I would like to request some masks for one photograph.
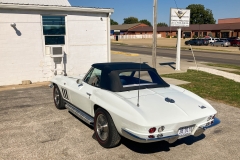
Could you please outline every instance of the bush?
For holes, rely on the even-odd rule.
[[[197,38],[196,34],[195,36],[194,34],[193,38]]]
[[[167,35],[166,38],[170,38],[170,35]]]
[[[177,36],[173,36],[173,38],[177,38]]]

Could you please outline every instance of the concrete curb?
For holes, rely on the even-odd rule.
[[[216,69],[203,67],[197,67],[199,68],[193,67],[189,67],[188,69],[203,71],[208,73],[224,77],[228,79],[235,80],[233,81],[240,82],[240,75],[235,74],[226,72],[225,71],[221,71]]]

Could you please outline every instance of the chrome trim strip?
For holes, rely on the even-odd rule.
[[[92,125],[94,125],[94,118],[89,115],[83,111],[78,108],[74,106],[69,103],[66,102],[65,107],[72,113],[82,120],[90,125],[94,126]]]
[[[132,140],[138,142],[146,143],[151,142],[155,142],[159,141],[166,140],[173,138],[175,138],[179,137],[178,135],[166,136],[167,137],[155,138],[151,138],[147,139],[139,137],[123,128],[122,127],[123,135]]]

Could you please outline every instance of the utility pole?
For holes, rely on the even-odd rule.
[[[152,55],[152,62],[153,68],[157,69],[156,68],[156,56],[157,40],[157,0],[154,0],[153,7],[153,40]]]

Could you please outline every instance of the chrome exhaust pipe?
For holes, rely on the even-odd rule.
[[[194,136],[196,137],[202,135],[200,134],[204,134],[202,133],[207,129],[203,128],[200,128],[200,127],[195,131]]]
[[[179,136],[175,136],[175,137],[170,138],[166,141],[171,144],[172,143],[173,143],[178,140]]]

